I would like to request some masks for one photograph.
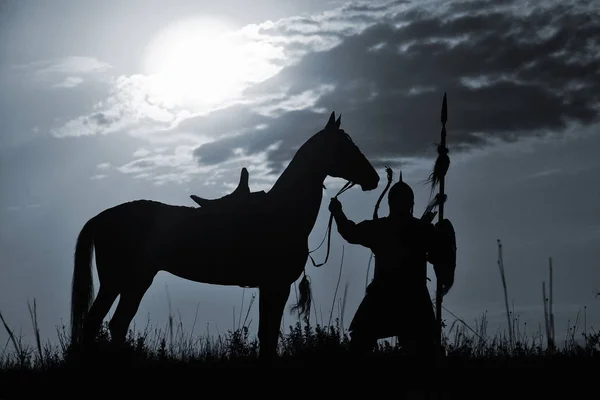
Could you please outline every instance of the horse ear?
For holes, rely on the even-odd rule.
[[[326,128],[332,128],[334,127],[336,123],[335,118],[335,111],[333,111],[330,116],[330,117],[326,126]]]
[[[341,113],[338,117],[338,118],[335,123],[336,124],[336,128],[338,129],[340,128],[341,120]]]

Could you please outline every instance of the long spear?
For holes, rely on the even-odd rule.
[[[432,183],[432,191],[439,182],[438,207],[439,205],[438,222],[442,222],[444,218],[444,205],[446,197],[445,192],[445,176],[449,168],[450,162],[448,155],[448,150],[446,146],[446,135],[447,109],[447,96],[445,92],[444,94],[441,111],[441,121],[442,125],[441,134],[441,143],[437,146],[438,156],[435,163],[434,169],[428,180]],[[442,337],[442,312],[443,286],[441,280],[438,276],[436,288],[436,312],[438,345],[441,347]]]

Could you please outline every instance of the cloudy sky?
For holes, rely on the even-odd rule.
[[[439,115],[443,92],[449,93],[448,144],[452,163],[447,178],[447,214],[457,230],[458,262],[455,285],[443,305],[471,325],[487,311],[490,332],[504,328],[504,301],[497,261],[497,239],[502,239],[509,301],[532,335],[543,324],[542,282],[548,280],[548,257],[553,257],[556,334],[561,337],[587,306],[587,328],[600,324],[600,300],[593,295],[599,287],[600,192],[595,188],[599,172],[600,14],[590,1],[546,1],[533,9],[529,1],[405,1],[360,3],[339,1],[256,1],[250,8],[235,0],[207,1],[103,1],[5,1],[0,4],[0,188],[0,310],[10,325],[31,340],[27,301],[37,300],[41,335],[54,340],[57,325],[68,324],[74,242],[84,222],[99,212],[118,203],[143,198],[192,207],[191,194],[215,198],[233,190],[243,166],[249,168],[251,190],[268,190],[299,145],[324,126],[331,111],[342,114],[342,126],[385,178],[384,165],[392,165],[413,186],[417,197],[416,214],[420,216],[428,199],[428,188],[422,185],[433,165],[440,128]],[[189,332],[197,312],[196,326],[215,334],[232,329],[255,290],[193,283],[161,272],[143,299],[135,325],[164,327],[171,306]],[[370,251],[346,244],[338,299],[348,284],[344,321],[347,326],[364,293]],[[317,321],[327,323],[338,277],[343,242],[334,231],[329,263],[317,269],[308,264],[318,310]],[[347,215],[356,221],[369,218],[384,185],[369,193],[354,188],[340,197]],[[320,216],[310,239],[311,249],[318,245],[326,229],[328,202],[340,181],[328,178]],[[250,311],[251,331],[256,332],[257,302]],[[314,255],[319,262],[325,258],[324,246]],[[285,327],[297,320],[286,311]],[[388,213],[383,203],[379,215]]]

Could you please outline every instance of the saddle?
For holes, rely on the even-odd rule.
[[[240,179],[238,185],[234,191],[219,198],[213,199],[208,199],[193,194],[189,197],[202,208],[208,211],[213,211],[226,212],[247,210],[248,207],[258,204],[266,194],[266,191],[250,192],[248,181],[249,181],[249,173],[247,168],[243,167],[240,175]]]

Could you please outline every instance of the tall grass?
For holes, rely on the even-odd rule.
[[[258,356],[258,339],[249,336],[249,326],[243,326],[216,336],[185,333],[180,320],[165,329],[153,328],[149,323],[143,330],[129,329],[126,345],[130,365],[140,367],[174,367],[207,366],[236,367],[253,365]],[[450,363],[458,366],[486,364],[519,365],[539,362],[541,367],[553,359],[575,358],[579,360],[600,355],[600,333],[581,333],[585,340],[583,344],[576,339],[577,332],[576,325],[571,329],[562,347],[556,347],[549,351],[541,332],[530,334],[517,323],[512,346],[508,336],[502,333],[488,334],[488,321],[484,313],[473,328],[457,318],[443,336]],[[327,362],[334,364],[341,362],[348,350],[349,337],[337,318],[331,326],[312,325],[307,321],[298,321],[285,332],[281,332],[278,351],[284,363]],[[26,344],[8,326],[4,318],[0,315],[5,328],[9,334],[13,350],[4,349],[0,358],[0,370],[49,370],[80,365],[69,344],[68,330],[65,325],[58,329],[59,344],[37,341],[34,345]],[[100,331],[95,364],[99,366],[112,365],[110,335],[106,322]],[[402,361],[402,347],[387,338],[379,343],[372,356],[382,361]]]

